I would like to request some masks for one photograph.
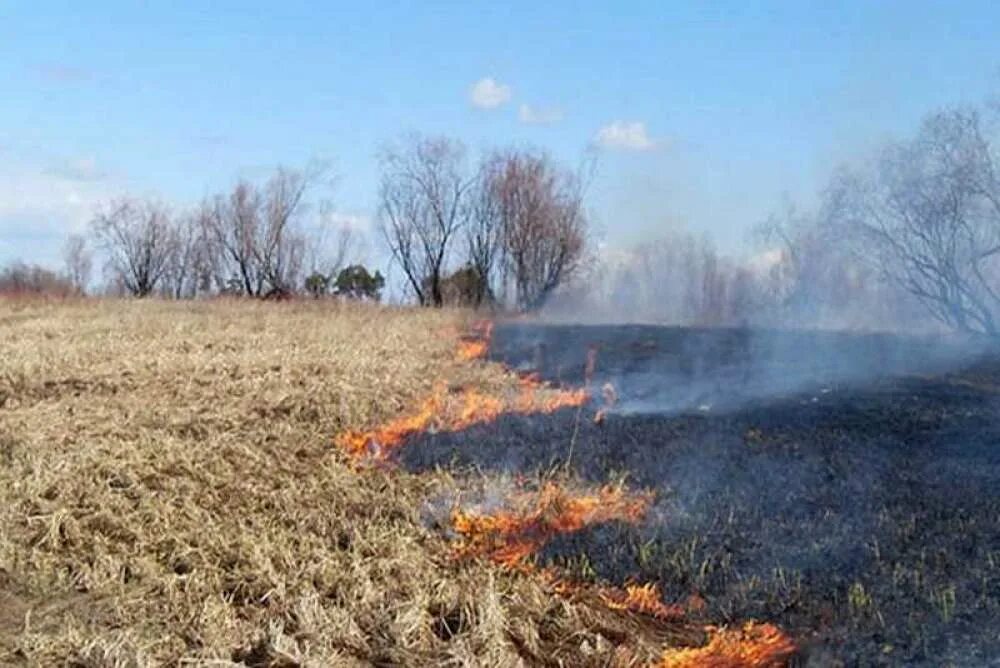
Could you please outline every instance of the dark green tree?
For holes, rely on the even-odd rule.
[[[328,293],[330,285],[330,278],[319,272],[314,272],[305,279],[305,288],[308,294],[317,300]]]
[[[334,283],[334,293],[339,296],[354,299],[362,300],[379,301],[381,297],[381,291],[384,287],[385,279],[377,269],[373,275],[363,265],[357,264],[346,267],[340,271]]]

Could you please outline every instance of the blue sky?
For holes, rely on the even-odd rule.
[[[980,102],[1000,91],[1000,4],[891,2],[674,3],[470,2],[439,3],[171,2],[59,2],[0,0],[0,262],[18,257],[56,263],[67,231],[82,229],[98,201],[128,191],[188,204],[244,175],[255,175],[277,164],[302,165],[314,158],[330,160],[338,177],[333,197],[339,212],[362,225],[374,214],[378,146],[409,131],[453,135],[477,151],[495,145],[528,144],[544,148],[571,166],[590,148],[599,156],[588,204],[608,244],[632,244],[676,225],[707,232],[725,249],[737,249],[750,226],[780,204],[785,194],[807,201],[835,164],[863,153],[881,139],[910,132],[924,113],[945,105]]]

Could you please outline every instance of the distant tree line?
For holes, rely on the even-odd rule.
[[[67,276],[37,265],[28,264],[21,262],[14,262],[0,269],[0,294],[9,295],[40,295],[66,297],[71,296],[77,293],[75,286]]]
[[[493,305],[529,312],[544,306],[553,311],[708,325],[749,324],[894,327],[931,320],[962,333],[1000,336],[1000,197],[995,118],[981,109],[959,108],[929,114],[911,138],[884,143],[867,159],[837,169],[811,212],[791,205],[754,228],[754,252],[738,260],[722,255],[707,239],[677,231],[633,248],[599,254],[588,252],[589,225],[583,202],[585,178],[537,149],[494,150],[471,165],[464,145],[452,139],[414,136],[381,151],[376,225],[413,298],[421,305]],[[356,240],[349,228],[336,228],[332,243],[327,243],[328,226],[311,235],[303,225],[306,195],[319,178],[319,171],[279,169],[263,182],[243,181],[181,214],[158,202],[129,198],[112,201],[95,214],[90,230],[117,290],[140,297],[155,294],[181,298],[210,293],[269,298],[293,294],[379,300],[386,278],[349,259]],[[61,274],[19,264],[0,272],[0,291],[81,293],[89,283],[93,260],[85,238],[73,235],[64,249],[65,271]]]
[[[393,260],[402,271],[405,286],[419,305],[499,306],[525,311],[537,309],[581,270],[585,256],[589,225],[583,208],[583,182],[578,174],[562,167],[543,152],[524,149],[491,152],[471,167],[464,146],[453,139],[412,137],[381,152],[377,226]],[[281,298],[296,294],[379,301],[387,281],[382,274],[349,259],[357,241],[350,227],[322,225],[304,226],[309,192],[321,179],[322,171],[279,169],[264,181],[239,180],[227,191],[205,198],[197,207],[183,212],[152,198],[121,197],[97,209],[90,225],[90,245],[83,236],[72,236],[64,250],[65,279],[75,292],[84,292],[90,281],[94,250],[102,259],[109,292],[142,298],[153,295],[180,299],[212,294],[240,295],[257,298]]]
[[[321,169],[293,170],[281,168],[260,183],[241,178],[228,191],[206,198],[195,208],[181,212],[153,198],[120,197],[98,208],[90,223],[89,236],[78,234],[69,236],[63,251],[64,271],[60,273],[16,263],[0,272],[0,292],[31,292],[51,294],[83,294],[91,284],[95,251],[101,256],[106,279],[105,292],[136,297],[156,296],[180,299],[209,295],[242,295],[259,298],[280,298],[303,292],[315,297],[334,295],[353,299],[380,300],[385,278],[357,263],[347,266],[349,256],[356,251],[358,239],[352,227],[330,223],[327,206],[309,226],[304,225],[306,193],[321,179]]]

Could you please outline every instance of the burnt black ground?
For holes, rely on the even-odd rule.
[[[705,620],[735,622],[751,618],[776,622],[797,636],[806,647],[804,661],[811,665],[1000,665],[1000,358],[950,343],[875,336],[636,327],[569,327],[509,325],[496,328],[491,357],[515,368],[539,370],[545,378],[575,386],[583,383],[588,348],[598,349],[592,387],[610,380],[622,397],[619,408],[598,425],[592,419],[596,406],[544,416],[506,417],[497,424],[421,437],[402,450],[403,464],[417,470],[434,466],[531,475],[559,465],[598,483],[624,475],[632,486],[656,489],[658,501],[645,524],[603,526],[554,541],[539,558],[566,566],[584,579],[659,581],[667,600],[680,600],[697,591],[708,603]]]

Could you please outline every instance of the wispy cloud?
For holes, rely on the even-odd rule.
[[[45,170],[47,174],[71,181],[95,181],[102,180],[106,175],[104,171],[99,168],[96,160],[92,157],[85,157],[83,158],[73,159],[64,161]]]
[[[66,64],[56,63],[47,63],[34,66],[32,70],[35,75],[48,83],[67,84],[79,83],[91,80],[95,77],[94,72],[85,68]]]
[[[208,148],[217,148],[226,146],[232,143],[231,138],[227,135],[219,133],[204,133],[192,137],[191,141],[199,147]]]
[[[661,141],[655,140],[649,136],[645,123],[638,121],[630,121],[616,120],[598,130],[594,138],[595,144],[606,149],[632,151],[649,151],[662,145]]]
[[[372,230],[373,226],[372,220],[369,215],[338,212],[331,212],[326,221],[333,226],[338,227],[349,228],[355,232],[366,233]]]
[[[505,104],[510,100],[512,93],[510,86],[499,82],[491,77],[485,77],[472,85],[469,91],[469,101],[474,107],[482,109],[495,109]]]
[[[536,107],[526,104],[521,104],[518,112],[518,116],[521,123],[532,125],[550,125],[560,122],[564,117],[563,110],[556,108],[548,108]]]

